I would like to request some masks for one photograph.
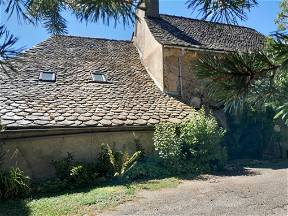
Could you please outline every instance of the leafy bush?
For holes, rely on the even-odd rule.
[[[67,183],[67,186],[72,187],[79,185],[87,184],[92,182],[99,177],[99,172],[98,174],[97,170],[93,164],[87,164],[75,161],[71,153],[67,153],[67,157],[64,158],[60,160],[55,161],[51,162],[55,169],[57,178],[66,183]]]
[[[0,198],[3,199],[11,199],[23,197],[27,195],[30,191],[30,187],[29,185],[30,181],[28,177],[24,175],[24,172],[18,168],[12,168],[8,171],[4,171],[0,172]]]
[[[52,165],[54,166],[56,175],[60,180],[63,180],[69,178],[71,169],[72,169],[75,164],[76,166],[76,163],[71,153],[67,153],[67,157],[64,158],[60,160],[54,161],[52,161]]]
[[[156,153],[162,161],[163,165],[169,167],[171,171],[177,174],[182,174],[204,172],[209,170],[222,168],[227,158],[225,149],[222,148],[220,144],[225,133],[224,130],[219,127],[215,119],[210,115],[206,116],[204,110],[201,110],[189,120],[185,122],[177,124],[178,123],[163,123],[156,126],[154,137],[154,142]]]
[[[111,162],[109,150],[111,148],[106,145],[102,144],[100,148],[100,152],[99,152],[96,164],[97,170],[101,176],[113,177],[115,173],[114,170],[113,164]]]

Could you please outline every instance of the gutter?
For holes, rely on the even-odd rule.
[[[177,45],[164,45],[163,44],[164,48],[169,48],[184,49],[194,51],[210,52],[215,53],[231,53],[235,51],[228,51],[220,50],[212,49],[208,49],[197,47],[192,47]]]
[[[65,135],[93,133],[118,132],[122,132],[147,131],[154,131],[154,126],[148,126],[144,125],[146,126],[125,126],[103,127],[96,127],[68,128],[45,128],[41,129],[37,128],[19,129],[10,129],[0,132],[0,140],[13,139],[32,138],[37,137],[54,136]]]

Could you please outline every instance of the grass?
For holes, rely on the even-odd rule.
[[[23,216],[27,215],[36,216],[48,216],[77,215],[91,215],[97,211],[109,208],[112,208],[126,201],[131,200],[135,197],[135,193],[140,190],[158,190],[164,188],[171,188],[175,187],[179,184],[179,180],[175,178],[166,178],[168,179],[152,180],[144,182],[139,182],[123,185],[112,185],[90,188],[81,191],[72,191],[62,194],[46,195],[46,197],[38,197],[21,200],[9,201],[0,203],[0,216]]]

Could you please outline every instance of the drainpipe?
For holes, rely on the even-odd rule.
[[[178,58],[179,76],[180,91],[180,95],[182,98],[183,94],[183,57],[185,54],[185,50],[183,47],[181,50],[181,53]]]

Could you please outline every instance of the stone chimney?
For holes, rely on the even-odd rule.
[[[146,4],[146,16],[149,17],[159,17],[159,0],[145,0]]]

